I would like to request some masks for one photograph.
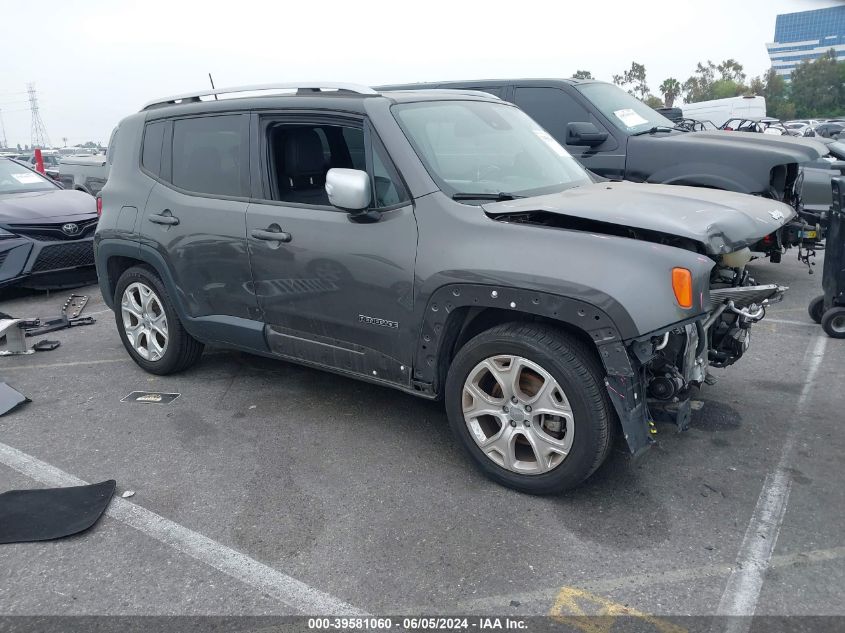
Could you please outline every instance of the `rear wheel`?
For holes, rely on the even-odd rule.
[[[180,371],[196,363],[201,356],[204,346],[185,331],[163,284],[156,274],[146,267],[137,266],[129,269],[122,274],[117,283],[114,297],[116,322],[123,344],[135,362],[148,372],[163,375]]]
[[[808,311],[809,315],[814,322],[818,324],[821,323],[824,311],[824,295],[815,298],[811,301],[808,307]]]
[[[580,341],[555,328],[538,324],[510,323],[493,328],[475,337],[459,350],[448,372],[445,391],[447,412],[452,429],[477,466],[490,478],[504,485],[533,494],[555,493],[577,485],[595,471],[609,453],[614,415],[602,380],[603,372],[595,354]]]
[[[845,338],[845,307],[835,307],[826,311],[822,317],[821,324],[825,332],[832,338]]]

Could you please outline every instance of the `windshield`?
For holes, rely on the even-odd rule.
[[[18,193],[49,190],[53,190],[57,187],[52,184],[46,179],[34,172],[13,161],[0,159],[0,194]]]
[[[615,85],[603,83],[584,83],[574,87],[599,110],[614,125],[624,132],[629,133],[634,133],[646,131],[654,127],[662,127],[673,128],[675,124],[641,101]]]
[[[496,194],[504,192],[518,196],[542,195],[590,183],[589,175],[562,146],[521,110],[505,104],[476,101],[438,101],[393,105],[394,115],[423,163],[440,188],[447,194]]]

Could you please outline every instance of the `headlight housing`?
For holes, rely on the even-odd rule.
[[[18,236],[12,233],[1,228],[0,229],[0,240],[18,237]]]

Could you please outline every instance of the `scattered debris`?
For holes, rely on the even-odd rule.
[[[169,393],[142,391],[133,391],[120,400],[123,402],[128,402],[154,404],[170,404],[182,394],[178,393]]]
[[[517,607],[521,605],[520,601],[515,600],[511,600],[510,602],[510,606],[513,607]]]
[[[253,409],[256,409],[257,407],[257,405],[251,405],[247,408],[251,410]]]
[[[116,484],[115,480],[108,480],[101,483],[70,487],[11,491],[0,494],[0,516],[4,517],[0,525],[0,544],[50,540],[65,537],[87,530],[97,522],[107,507],[114,493]]]
[[[79,316],[87,304],[89,299],[88,295],[71,294],[63,306],[61,311],[64,316],[70,313],[70,318],[75,318]]]
[[[33,345],[33,351],[52,351],[60,346],[60,341],[44,339],[40,341]]]
[[[0,352],[0,356],[28,354],[34,353],[34,350],[27,349],[27,347],[23,328],[30,322],[24,319],[8,318],[2,318],[0,321],[0,338],[5,336],[6,340],[6,349]]]
[[[64,314],[54,317],[33,319],[31,325],[25,328],[25,335],[30,337],[77,326],[96,324],[96,320],[90,316],[82,316],[74,318],[70,318]]]
[[[121,495],[122,498],[129,498],[135,495],[135,491],[129,490],[125,490]]]
[[[13,410],[19,406],[26,403],[31,402],[31,400],[4,382],[0,382],[0,416],[1,416]]]

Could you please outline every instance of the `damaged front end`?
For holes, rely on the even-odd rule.
[[[655,420],[669,420],[682,430],[689,426],[693,392],[704,383],[714,382],[708,367],[725,368],[739,360],[751,345],[751,327],[764,318],[768,306],[781,300],[787,288],[774,284],[758,285],[747,268],[755,245],[765,236],[777,233],[796,216],[795,211],[784,203],[751,195],[686,187],[612,182],[581,187],[560,194],[484,205],[485,211],[499,222],[526,224],[567,231],[620,237],[687,252],[677,261],[685,261],[690,252],[709,264],[709,277],[701,276],[682,302],[676,290],[671,320],[664,328],[653,322],[637,335],[600,352],[606,370],[606,387],[619,417],[631,452],[638,454],[650,445]],[[653,314],[664,306],[643,304],[638,307]],[[668,277],[679,269],[660,271]],[[685,313],[690,316],[685,320],[676,320]]]
[[[703,383],[713,384],[715,379],[708,371],[708,367],[722,368],[734,364],[748,350],[751,342],[751,327],[765,317],[767,307],[782,300],[787,288],[776,284],[757,285],[744,268],[733,270],[718,265],[711,276],[710,299],[710,312],[701,318],[633,340],[627,344],[631,370],[606,376],[606,387],[622,424],[631,453],[637,455],[649,446],[656,431],[654,422],[673,423],[680,432],[688,428],[694,403],[693,396]]]

